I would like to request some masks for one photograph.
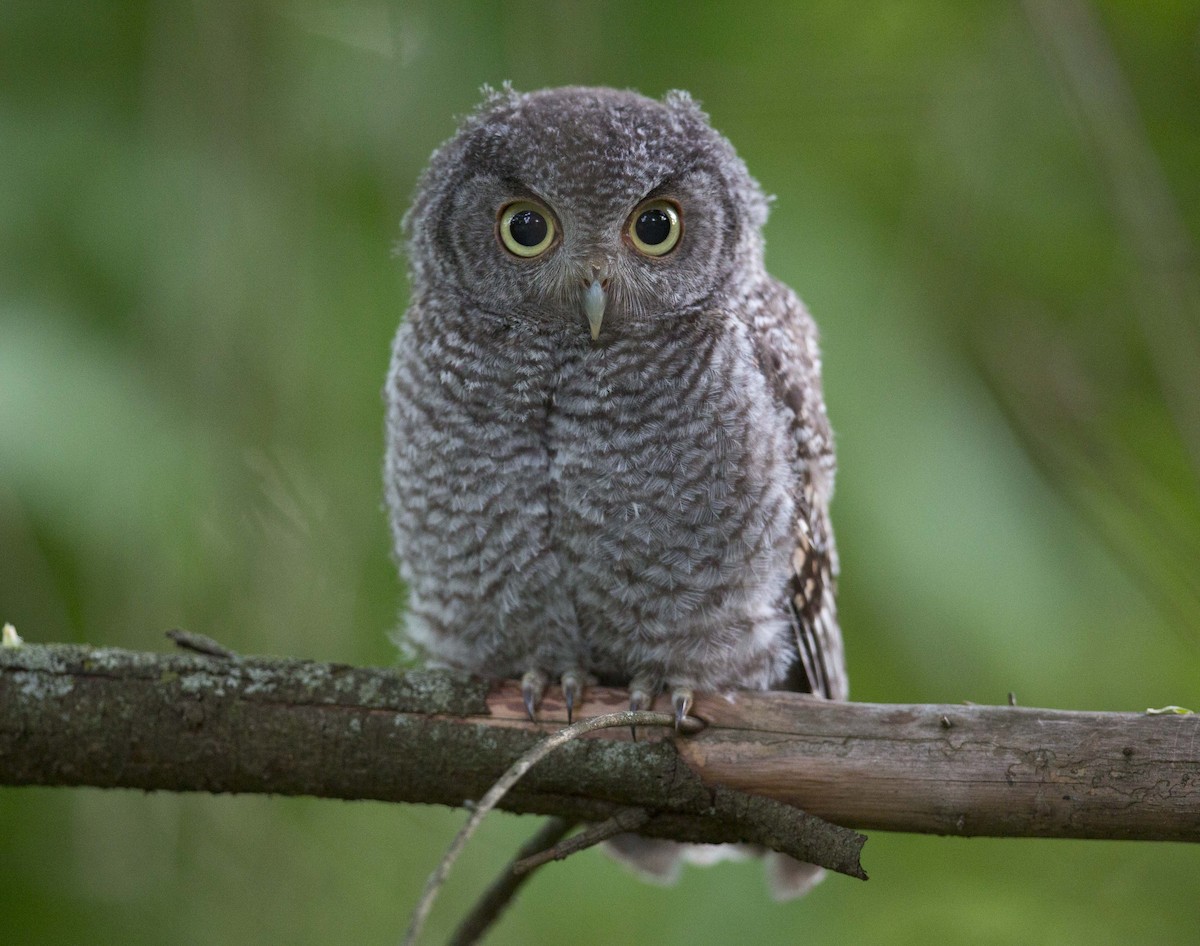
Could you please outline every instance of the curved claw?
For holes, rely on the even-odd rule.
[[[672,701],[675,719],[675,730],[679,731],[691,708],[693,701],[693,691],[686,687],[679,687],[672,690]]]
[[[633,692],[631,696],[629,707],[630,711],[636,712],[641,710],[645,707],[646,703],[644,698],[645,694],[638,692]],[[636,726],[631,724],[630,729],[632,741],[637,742],[637,737]]]
[[[635,712],[651,707],[653,702],[653,688],[646,679],[637,678],[630,683],[630,699],[629,710]],[[633,741],[637,742],[636,726],[631,726],[631,736]]]
[[[536,710],[541,701],[547,682],[546,675],[539,670],[533,669],[528,671],[522,676],[521,689],[524,706],[531,721],[536,722]]]
[[[568,671],[561,677],[561,684],[568,717],[568,724],[572,724],[574,705],[581,699],[583,688],[583,682],[580,674],[576,671]]]

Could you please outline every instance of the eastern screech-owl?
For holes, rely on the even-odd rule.
[[[687,714],[693,691],[788,688],[842,700],[848,691],[833,596],[837,561],[828,515],[836,461],[822,394],[816,328],[799,299],[764,269],[762,235],[768,202],[733,149],[686,93],[672,92],[661,102],[605,88],[567,88],[520,94],[494,91],[431,160],[406,221],[413,296],[395,343],[387,389],[386,492],[400,571],[410,590],[407,636],[440,664],[499,677],[521,677],[531,715],[549,679],[557,680],[571,704],[589,682],[630,687],[632,706],[646,706],[665,686],[679,715]],[[625,836],[612,845],[619,857],[667,880],[687,847]],[[816,869],[775,857],[774,887],[784,897],[810,886]]]

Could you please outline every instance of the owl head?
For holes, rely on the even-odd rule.
[[[626,91],[571,86],[518,95],[508,88],[487,91],[484,102],[433,156],[405,222],[415,293],[448,296],[477,312],[503,318],[562,322],[602,344],[616,333],[635,333],[661,321],[699,315],[739,289],[741,280],[761,271],[767,200],[728,141],[711,127],[705,114],[686,92],[671,92],[660,102]]]

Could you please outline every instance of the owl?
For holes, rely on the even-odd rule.
[[[411,283],[410,304],[394,343],[387,385],[385,488],[396,557],[409,593],[407,638],[439,665],[520,681],[531,717],[548,684],[559,685],[570,710],[590,683],[628,687],[631,708],[646,707],[664,689],[682,719],[696,694],[786,688],[844,700],[848,689],[834,598],[838,564],[828,513],[836,469],[814,322],[795,294],[765,271],[762,232],[769,204],[741,159],[686,92],[671,92],[660,102],[629,91],[574,87],[522,93],[494,90],[430,160],[405,223]],[[673,879],[681,859],[712,860],[713,851],[627,835],[609,845],[614,854],[659,880]],[[803,892],[817,870],[774,855],[773,885],[780,896]]]

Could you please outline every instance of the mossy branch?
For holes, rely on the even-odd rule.
[[[699,696],[692,713],[708,725],[694,737],[645,729],[634,744],[625,730],[606,730],[564,746],[542,762],[505,798],[502,808],[598,823],[631,806],[653,813],[639,833],[685,841],[758,843],[856,875],[861,836],[826,825],[965,835],[1200,840],[1200,717],[956,705],[835,704],[790,693],[743,693],[733,701]],[[181,791],[250,792],[462,805],[482,796],[505,768],[544,735],[566,725],[566,711],[552,688],[534,725],[526,719],[518,688],[438,671],[408,672],[280,659],[144,653],[66,645],[27,645],[0,649],[0,785],[83,785]],[[592,687],[576,719],[626,708],[625,691]]]

